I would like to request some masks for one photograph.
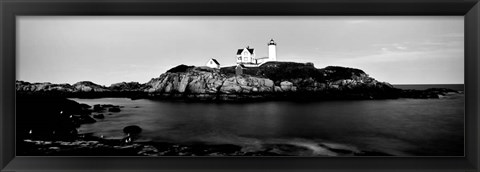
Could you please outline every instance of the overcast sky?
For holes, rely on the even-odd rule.
[[[30,82],[73,83],[86,80],[108,86],[113,83],[134,81],[144,83],[177,65],[182,64],[202,66],[211,58],[215,58],[224,66],[234,65],[236,61],[236,50],[248,46],[255,48],[256,57],[268,56],[267,42],[272,38],[277,42],[277,61],[313,62],[317,69],[332,65],[358,68],[363,70],[375,79],[393,84],[464,84],[464,31],[463,16],[440,16],[432,17],[428,16],[402,17],[344,16],[278,17],[268,16],[237,17],[189,16],[113,17],[20,16],[17,21],[17,79]]]

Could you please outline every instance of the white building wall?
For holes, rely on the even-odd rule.
[[[249,50],[244,49],[242,53],[242,62],[245,63],[249,62],[250,54],[248,51]]]
[[[241,63],[242,62],[242,58],[244,58],[240,55],[237,55],[237,60],[236,61],[237,63]]]
[[[255,63],[255,53],[253,49],[253,54],[250,55],[250,63]],[[248,51],[248,50],[247,49],[247,51]]]
[[[237,61],[237,63],[254,63],[255,61],[255,54],[251,54],[247,49],[244,49],[240,55],[237,55]],[[238,58],[242,58],[240,59],[238,59]]]
[[[237,63],[256,63],[255,54],[255,50],[253,50],[253,53],[250,53],[247,48],[244,48],[241,53],[236,56],[237,59],[236,60]]]
[[[277,61],[276,52],[276,45],[268,45],[269,53],[269,57],[267,61]]]
[[[214,68],[218,68],[216,69],[220,68],[220,65],[217,65],[211,58],[206,64],[207,67]]]

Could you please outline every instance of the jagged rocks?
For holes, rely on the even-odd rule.
[[[236,83],[225,82],[225,84],[221,87],[220,92],[225,94],[240,93],[241,93],[242,88],[238,85],[234,84]]]
[[[17,81],[16,84],[16,90],[19,91],[35,92],[36,91],[55,91],[66,92],[70,92],[74,91],[74,89],[71,85],[67,84],[53,84],[48,82],[42,83],[32,83],[21,81]]]
[[[109,87],[108,88],[112,91],[143,91],[144,88],[144,84],[141,84],[137,82],[120,82],[122,83],[117,83],[113,84]]]
[[[89,81],[82,81],[74,84],[72,86],[76,92],[102,92],[109,91],[108,89],[102,86],[101,86]]]
[[[293,83],[292,83],[288,81],[284,81],[280,83],[280,88],[284,91],[291,91],[293,86]]]
[[[145,91],[152,93],[176,93],[199,94],[232,94],[237,93],[268,92],[273,91],[273,81],[265,78],[261,78],[244,75],[234,76],[228,76],[220,74],[221,73],[202,70],[198,70],[195,68],[187,72],[171,73],[166,73],[157,79],[153,79],[146,84],[147,89]]]
[[[188,85],[188,89],[189,93],[198,94],[202,94],[207,92],[206,90],[204,81],[197,79],[195,80],[189,84]]]
[[[264,83],[265,87],[270,87],[270,88],[274,86],[274,82],[272,80],[268,79],[269,80],[264,80]]]
[[[188,75],[184,75],[183,77],[182,75],[180,82],[178,84],[177,91],[181,93],[185,92],[185,90],[187,87],[189,80],[189,79]]]
[[[275,92],[282,92],[283,91],[281,87],[279,86],[275,86],[274,89]]]

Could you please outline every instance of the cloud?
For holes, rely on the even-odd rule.
[[[407,50],[408,48],[406,46],[399,44],[394,44],[394,47],[399,50]]]
[[[379,52],[392,51],[434,51],[439,50],[454,49],[459,50],[464,48],[464,44],[462,40],[425,40],[423,41],[408,42],[394,43],[372,44],[372,47],[376,48]]]

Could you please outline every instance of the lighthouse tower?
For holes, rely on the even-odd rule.
[[[269,54],[268,62],[269,61],[275,61],[277,60],[276,53],[276,44],[273,39],[271,39],[268,44]]]

